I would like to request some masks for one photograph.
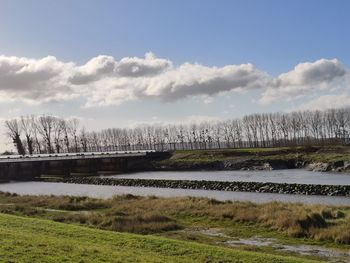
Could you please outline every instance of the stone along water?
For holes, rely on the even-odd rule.
[[[126,174],[113,175],[108,177],[116,178],[139,179],[148,179],[171,180],[194,180],[217,181],[232,181],[255,182],[289,183],[308,184],[335,185],[350,185],[350,174],[346,173],[339,173],[313,172],[301,169],[288,169],[284,170],[264,171],[167,171],[145,172]]]
[[[16,182],[10,183],[0,184],[0,191],[22,194],[41,195],[65,195],[86,196],[102,198],[108,198],[114,195],[126,194],[143,195],[153,195],[165,197],[176,196],[193,196],[214,198],[220,200],[236,200],[258,202],[269,202],[274,201],[291,202],[316,203],[331,205],[350,205],[350,197],[313,196],[263,193],[237,192],[233,192],[202,190],[174,189],[143,187],[110,186],[58,183],[34,182]],[[350,185],[350,174],[324,173],[311,172],[302,170],[281,170],[279,171],[224,171],[180,172],[148,172],[129,174],[116,175],[111,177],[124,178],[159,179],[188,180],[205,180],[228,181],[250,181],[288,183],[334,184],[345,185]]]

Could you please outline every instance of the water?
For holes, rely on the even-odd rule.
[[[311,204],[338,205],[350,205],[350,197],[309,196],[301,195],[278,194],[262,193],[238,192],[213,191],[203,190],[171,189],[162,188],[140,187],[108,186],[75,184],[56,183],[38,182],[15,182],[9,183],[0,184],[0,191],[15,193],[23,195],[60,195],[83,196],[87,196],[99,198],[109,198],[115,195],[130,194],[144,196],[152,195],[162,197],[181,197],[185,196],[204,197],[212,198],[223,201],[228,200],[250,201],[260,203],[264,203],[273,201],[290,202],[299,202]]]
[[[38,182],[15,182],[0,184],[0,191],[20,194],[37,195],[64,195],[87,196],[101,198],[109,198],[115,195],[126,194],[142,195],[143,196],[154,195],[162,197],[189,196],[214,198],[220,200],[232,200],[249,201],[261,203],[274,201],[289,202],[298,202],[314,204],[339,205],[350,205],[350,197],[309,196],[301,195],[278,194],[264,193],[236,192],[200,190],[158,188],[145,187],[107,186],[93,185],[73,184]],[[146,172],[108,176],[115,178],[129,178],[187,180],[245,181],[284,183],[300,183],[309,184],[340,185],[350,185],[350,174],[344,173],[330,173],[312,172],[304,170],[296,169],[292,170],[262,171],[188,171],[190,172],[170,171]]]
[[[332,185],[350,185],[350,173],[332,173],[307,171],[302,169],[288,169],[286,170],[264,171],[190,171],[186,172],[180,171],[168,171],[144,172],[128,174],[114,175],[107,177],[137,179],[159,179],[182,180],[196,180],[219,181],[234,181],[257,182],[289,183],[313,184]]]

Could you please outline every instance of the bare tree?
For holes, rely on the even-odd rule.
[[[56,118],[52,116],[48,116],[44,115],[45,116],[40,116],[37,120],[37,127],[38,131],[41,135],[43,139],[46,143],[46,149],[48,153],[53,153],[54,151],[52,144],[52,135],[54,131],[54,127],[56,120]]]
[[[35,127],[35,118],[32,114],[32,116],[23,116],[20,118],[20,122],[21,130],[23,131],[26,138],[26,143],[28,151],[29,155],[33,154],[34,150],[34,140],[33,135]]]
[[[68,132],[72,138],[74,145],[74,151],[77,152],[78,152],[78,140],[77,133],[79,125],[79,120],[75,118],[74,118],[66,121],[66,124]]]
[[[19,120],[9,120],[5,122],[6,129],[18,152],[24,154],[27,148],[30,155],[34,152],[41,153],[61,152],[65,150],[69,152],[89,151],[134,150],[148,149],[163,150],[181,150],[248,147],[270,147],[315,144],[343,143],[349,141],[350,127],[350,108],[321,111],[302,111],[287,113],[263,113],[248,115],[241,118],[233,119],[217,122],[192,123],[184,125],[145,125],[134,128],[110,128],[99,131],[86,132],[85,128],[79,133],[79,121],[75,119],[65,119],[51,116],[23,117]],[[26,137],[22,142],[21,138],[21,132]]]
[[[8,136],[11,138],[16,148],[19,155],[25,155],[25,150],[22,142],[20,136],[21,131],[20,130],[20,125],[18,120],[17,119],[14,119],[10,120],[6,120],[5,123],[5,128],[6,126]]]

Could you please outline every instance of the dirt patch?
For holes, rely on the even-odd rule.
[[[233,240],[228,240],[224,242],[226,244],[230,246],[239,246],[244,245],[261,247],[264,246],[268,246],[273,248],[277,251],[280,251],[296,253],[300,255],[309,256],[318,256],[316,257],[326,258],[332,262],[350,262],[350,251],[344,251],[336,249],[322,247],[318,246],[310,245],[287,245],[278,243],[276,239],[268,238],[253,237],[253,238]]]
[[[280,243],[277,239],[271,238],[263,238],[258,236],[244,239],[244,238],[233,239],[229,236],[223,233],[220,229],[216,228],[209,228],[205,229],[197,228],[199,229],[182,230],[188,233],[195,233],[219,239],[215,242],[218,244],[223,244],[227,246],[238,247],[242,246],[263,247],[269,247],[276,251],[280,252],[293,253],[298,254],[302,256],[315,256],[321,258],[327,259],[331,262],[348,263],[350,262],[350,249],[349,251],[332,248],[328,248],[314,245],[300,245],[284,244]]]

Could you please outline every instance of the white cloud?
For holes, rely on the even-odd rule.
[[[172,101],[185,98],[191,96],[202,96],[207,97],[215,95],[219,93],[236,89],[245,89],[262,88],[267,82],[268,78],[267,74],[255,68],[252,64],[230,65],[221,68],[213,67],[208,67],[197,64],[186,63],[176,67],[168,67],[162,72],[152,76],[134,77],[112,77],[91,83],[90,94],[88,98],[88,106],[99,105],[107,105],[119,103],[129,100],[140,99],[151,97],[156,97],[163,101]]]
[[[176,66],[168,59],[158,58],[152,53],[146,53],[143,58],[133,57],[127,57],[117,60],[113,57],[102,55],[93,58],[83,65],[77,65],[71,62],[62,62],[51,56],[40,59],[33,59],[21,57],[12,57],[0,56],[0,101],[23,101],[29,103],[38,103],[71,99],[78,96],[86,99],[86,107],[112,105],[132,100],[141,100],[147,98],[156,98],[162,101],[173,101],[189,97],[197,97],[208,103],[216,95],[234,91],[238,92],[259,89],[263,91],[260,102],[267,103],[283,99],[292,99],[319,90],[331,91],[336,86],[342,86],[349,76],[347,69],[336,59],[331,60],[323,59],[310,63],[300,63],[292,70],[274,78],[251,64],[229,65],[221,67],[210,67],[194,63],[186,63]]]
[[[281,99],[288,100],[300,97],[313,91],[330,89],[336,85],[336,81],[340,81],[347,75],[347,71],[343,65],[336,59],[329,60],[325,59],[321,59],[311,63],[307,62],[296,65],[293,70],[279,75],[278,77],[274,79],[270,85],[263,94],[260,100],[261,103],[266,104]]]
[[[146,87],[145,94],[149,96],[156,96],[160,97],[164,100],[175,100],[189,96],[204,95],[212,96],[218,93],[240,88],[246,89],[261,88],[267,79],[267,75],[250,64],[234,65],[230,65],[219,68],[215,67],[207,67],[202,65],[186,63],[179,67],[167,72],[152,79],[148,86]]]
[[[230,65],[222,67],[209,67],[198,64],[186,63],[176,67],[167,59],[157,58],[153,53],[147,53],[144,58],[132,57],[122,58],[119,62],[110,56],[96,56],[83,65],[78,66],[73,63],[62,62],[51,56],[40,59],[33,59],[17,57],[0,56],[0,92],[2,101],[19,100],[31,103],[38,103],[56,100],[63,100],[78,96],[86,98],[87,102],[86,106],[107,105],[119,104],[126,101],[154,97],[164,101],[172,101],[191,96],[202,96],[207,98],[219,93],[236,89],[242,89],[263,88],[268,78],[267,74],[257,69],[252,64]]]
[[[145,58],[131,57],[133,58],[127,57],[122,59],[117,63],[115,71],[121,77],[136,77],[153,76],[158,74],[162,72],[167,69],[170,69],[172,66],[172,62],[168,60],[164,59],[157,58],[153,53],[149,52],[145,54]]]
[[[171,61],[164,59],[157,58],[152,52],[146,53],[144,58],[132,57],[128,57],[122,58],[118,63],[113,57],[100,55],[89,60],[86,64],[79,67],[76,67],[69,80],[73,84],[80,85],[87,84],[92,82],[97,81],[103,78],[113,78],[118,79],[124,77],[134,78],[137,77],[147,77],[155,75],[160,73],[167,69],[172,67]]]
[[[308,102],[297,108],[299,110],[321,110],[337,108],[343,108],[350,107],[350,95],[345,93],[338,95],[324,95],[317,98]]]
[[[0,56],[0,93],[2,101],[20,99],[24,101],[33,103],[37,102],[57,99],[58,100],[64,99],[74,95],[73,91],[66,81],[67,75],[74,65],[71,63],[65,63],[58,61],[55,57],[49,56],[38,60],[25,58]]]
[[[86,84],[90,82],[98,80],[104,77],[104,76],[108,76],[114,72],[116,65],[114,58],[110,56],[101,56],[103,55],[92,58],[85,65],[78,67],[77,66],[69,79],[70,83],[79,85]]]

